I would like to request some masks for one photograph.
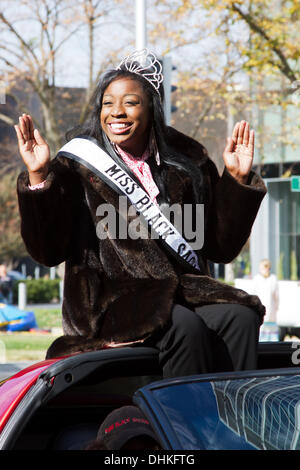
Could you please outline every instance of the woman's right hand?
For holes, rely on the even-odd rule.
[[[34,130],[33,121],[30,115],[24,114],[19,119],[19,125],[14,125],[18,140],[19,151],[24,162],[28,170],[30,182],[31,185],[35,185],[44,181],[48,174],[50,159],[50,148],[37,129]]]

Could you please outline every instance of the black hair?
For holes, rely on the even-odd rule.
[[[102,75],[97,86],[92,98],[93,108],[87,120],[84,124],[73,129],[66,134],[67,141],[76,136],[84,134],[94,138],[111,154],[112,148],[108,139],[102,129],[100,123],[100,116],[104,92],[111,82],[120,78],[130,78],[139,82],[149,99],[150,109],[152,116],[152,123],[161,163],[159,166],[155,164],[154,159],[149,159],[149,163],[153,177],[160,191],[160,196],[162,201],[168,202],[165,186],[166,177],[168,166],[173,166],[182,171],[189,174],[191,178],[196,202],[199,203],[204,203],[205,192],[203,186],[203,175],[201,169],[197,166],[180,152],[170,145],[170,128],[166,125],[165,120],[163,107],[164,93],[162,84],[160,85],[159,92],[140,74],[130,72],[121,66],[121,69],[108,71]]]

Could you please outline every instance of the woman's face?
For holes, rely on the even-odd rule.
[[[150,114],[150,106],[149,99],[139,82],[131,78],[118,78],[111,82],[106,89],[103,96],[102,105],[100,116],[101,127],[112,143],[116,144],[126,151],[137,157],[142,155],[148,144],[151,119]]]

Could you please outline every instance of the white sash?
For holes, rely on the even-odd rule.
[[[126,195],[138,213],[142,215],[151,227],[171,250],[176,256],[200,272],[197,255],[186,241],[160,210],[158,206],[150,200],[149,195],[113,160],[111,156],[95,143],[88,137],[76,137],[63,146],[59,151],[57,156],[64,156],[74,160],[87,167],[114,189]],[[159,221],[159,224],[153,225],[153,221]]]

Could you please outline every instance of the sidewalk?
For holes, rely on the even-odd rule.
[[[42,304],[26,304],[26,309],[24,310],[33,310],[38,308],[49,309],[61,309],[62,305],[61,303],[46,303]],[[14,304],[15,307],[19,306]]]

